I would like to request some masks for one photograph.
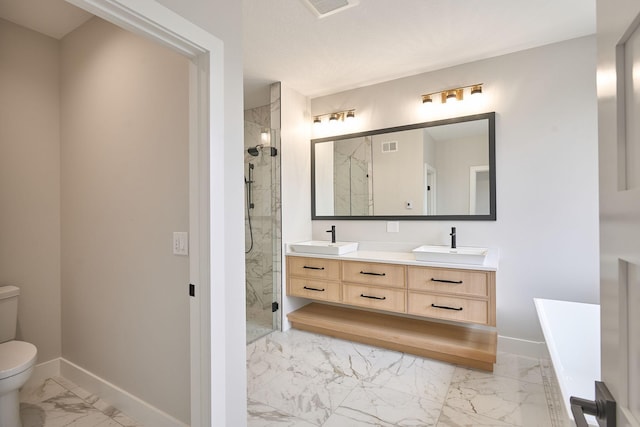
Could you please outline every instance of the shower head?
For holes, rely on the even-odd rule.
[[[258,156],[263,149],[265,145],[260,144],[253,147],[248,148],[247,151],[251,156]],[[271,157],[275,157],[277,155],[277,151],[278,151],[275,147],[271,146],[267,146],[268,150],[269,148],[269,153]]]
[[[251,156],[258,156],[259,152],[259,148],[260,150],[262,147],[262,145],[256,145],[258,146],[248,148],[247,151]]]

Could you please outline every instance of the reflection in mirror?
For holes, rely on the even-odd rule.
[[[495,220],[495,113],[477,115],[322,139],[312,140],[312,219],[472,219]]]

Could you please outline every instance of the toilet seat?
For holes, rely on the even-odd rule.
[[[37,349],[33,344],[25,342],[12,340],[4,343],[0,343],[0,380],[16,375],[33,366],[37,355]]]

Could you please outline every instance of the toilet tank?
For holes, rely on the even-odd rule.
[[[15,339],[17,319],[19,288],[12,286],[0,286],[0,343]]]

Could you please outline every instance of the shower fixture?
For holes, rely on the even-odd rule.
[[[254,156],[254,157],[259,155],[261,150],[265,149],[269,149],[269,153],[271,157],[275,157],[277,154],[277,150],[275,147],[269,146],[265,146],[261,144],[260,144],[253,147],[248,148],[247,151],[249,155]]]

